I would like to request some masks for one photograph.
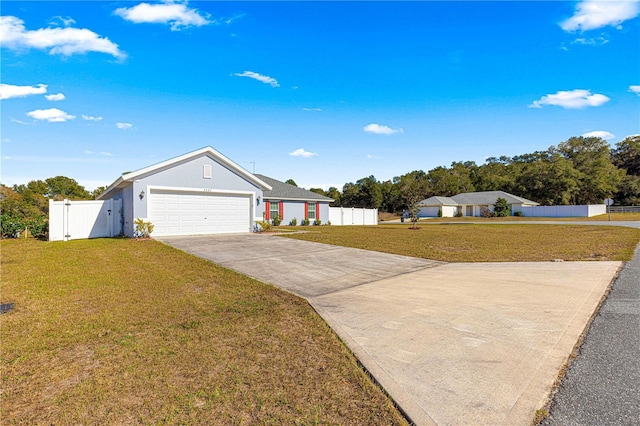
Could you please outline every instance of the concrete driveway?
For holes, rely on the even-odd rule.
[[[306,298],[349,347],[413,422],[420,425],[530,425],[537,409],[544,405],[558,375],[620,266],[622,262],[460,263],[446,263],[294,240],[261,234],[159,238],[163,242]]]

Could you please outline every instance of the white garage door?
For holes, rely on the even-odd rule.
[[[154,226],[153,235],[161,236],[248,232],[250,231],[250,197],[245,195],[228,195],[159,190],[151,190],[148,218]]]

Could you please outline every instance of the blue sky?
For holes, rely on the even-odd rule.
[[[479,165],[492,156],[524,154],[548,148],[576,135],[601,135],[612,144],[640,131],[640,6],[638,1],[586,1],[258,2],[3,1],[1,29],[1,182],[8,185],[60,175],[74,178],[89,189],[112,183],[119,175],[210,145],[248,170],[283,180],[292,178],[302,187],[338,187],[371,174],[382,181],[419,169],[426,171],[456,161],[476,161]]]

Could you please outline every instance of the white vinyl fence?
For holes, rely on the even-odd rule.
[[[600,204],[598,205],[572,205],[550,206],[523,206],[521,210],[524,217],[589,217],[599,215],[606,214],[607,210],[605,204]]]
[[[108,237],[112,237],[120,234],[122,229],[121,216],[122,201],[110,199],[98,201],[71,201],[67,200],[59,201],[49,200],[49,240],[53,241]]]
[[[345,207],[329,207],[329,220],[332,225],[378,225],[378,209],[351,208]]]

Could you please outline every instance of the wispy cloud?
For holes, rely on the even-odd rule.
[[[639,13],[639,0],[633,0],[614,1],[592,0],[582,0],[576,6],[574,15],[560,23],[560,27],[565,31],[569,32],[578,31],[586,31],[609,26],[617,27],[623,22],[635,18]]]
[[[77,22],[72,18],[70,17],[54,16],[49,22],[49,24],[53,26],[59,26],[68,27]]]
[[[187,7],[187,2],[182,3],[169,1],[158,4],[141,3],[135,6],[128,8],[118,8],[113,13],[128,21],[135,23],[145,23],[166,24],[170,25],[172,31],[178,31],[184,28],[195,26],[197,27],[206,25],[216,22],[211,20],[209,15],[200,13],[197,9]]]
[[[241,73],[234,73],[233,75],[240,77],[247,77],[259,81],[263,83],[268,84],[275,88],[280,86],[276,79],[268,76],[264,75],[251,71],[245,71]]]
[[[596,137],[600,138],[604,140],[610,140],[614,138],[615,137],[612,133],[605,131],[594,131],[586,133],[585,133],[580,136],[585,137]]]
[[[373,123],[363,127],[363,130],[368,133],[386,135],[390,135],[396,133],[403,133],[403,129],[393,129],[385,125],[375,124],[377,123]]]
[[[20,86],[1,83],[0,86],[0,100],[8,99],[13,98],[20,98],[25,97],[31,95],[36,95],[43,94],[47,92],[47,85],[43,84],[39,84],[35,86]]]
[[[98,152],[93,151],[89,150],[86,150],[82,152],[86,155],[97,155],[109,157],[113,156],[113,154],[109,152],[104,151]]]
[[[599,37],[583,38],[585,37],[576,38],[571,44],[577,45],[600,46],[604,45],[608,43],[609,43],[609,39],[603,36],[597,36]]]
[[[368,159],[378,159],[378,157],[370,154],[367,154],[366,157]]]
[[[45,98],[50,101],[61,101],[67,98],[65,96],[63,93],[56,93],[58,94],[45,95]]]
[[[311,112],[319,112],[323,110],[320,108],[305,108],[307,107],[301,109],[304,111]]]
[[[96,116],[98,117],[86,115],[82,114],[84,115],[81,116],[83,120],[90,121],[101,121],[103,118],[100,116]]]
[[[610,100],[610,98],[602,94],[591,94],[590,90],[578,89],[568,91],[559,91],[554,94],[550,94],[543,96],[528,106],[531,108],[541,108],[546,105],[560,106],[566,109],[579,109],[587,107],[596,107],[602,105]]]
[[[304,150],[303,148],[299,148],[288,154],[291,155],[289,156],[308,158],[318,156],[318,154]]]
[[[130,123],[122,122],[117,122],[116,125],[116,127],[120,129],[125,130],[132,128],[134,126]]]
[[[56,108],[52,108],[48,109],[40,109],[25,113],[29,116],[36,120],[46,121],[51,122],[64,122],[75,119],[76,117]]]
[[[88,29],[73,28],[69,27],[61,28],[43,28],[35,30],[27,30],[24,25],[24,21],[14,16],[1,16],[0,21],[0,38],[5,48],[16,50],[27,50],[31,49],[46,50],[52,55],[70,56],[76,54],[85,54],[89,52],[96,52],[108,54],[118,59],[126,59],[126,54],[119,49],[118,45]]]
[[[639,97],[640,95],[640,85],[630,85],[628,91],[637,94]]]
[[[31,125],[34,123],[30,123],[19,120],[12,117],[10,117],[10,120],[11,122],[23,125]]]

